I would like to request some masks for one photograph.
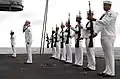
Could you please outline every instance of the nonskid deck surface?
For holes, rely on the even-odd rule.
[[[87,71],[83,70],[83,68],[81,67],[77,67],[71,65],[73,64],[65,64],[65,63],[58,60],[52,59],[50,59],[50,56],[52,55],[48,54],[43,55],[35,54],[33,56],[33,64],[24,64],[24,63],[26,59],[27,55],[23,54],[18,54],[16,58],[11,58],[11,55],[9,54],[1,54],[0,57],[0,79],[104,79],[104,77],[98,76],[97,77],[97,73],[103,70],[105,65],[104,60],[103,58],[96,58],[97,64],[97,70],[95,71]],[[120,79],[120,74],[119,76],[120,70],[120,61],[116,61],[116,77],[111,77],[106,79]],[[87,62],[86,56],[84,56],[84,66],[86,66]],[[74,56],[73,54],[73,58],[74,59]],[[73,62],[75,61],[73,60]]]

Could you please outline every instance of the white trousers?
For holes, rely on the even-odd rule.
[[[79,41],[79,47],[77,48],[75,48],[75,64],[78,65],[82,66],[83,64],[83,50],[82,41]]]
[[[86,51],[88,64],[87,67],[93,70],[96,70],[96,65],[95,56],[94,47],[90,47],[89,49],[89,43],[90,39],[85,39]],[[93,43],[94,43],[94,42],[93,41]]]
[[[31,48],[31,44],[26,44],[26,51],[28,55],[27,63],[32,63],[32,55]]]
[[[12,56],[16,57],[16,54],[15,45],[11,45],[12,47],[12,54],[13,52]]]
[[[59,59],[60,59],[60,42],[56,42],[56,58]]]
[[[53,46],[52,49],[52,57],[56,58],[56,47]]]
[[[61,48],[61,60],[64,60],[65,62],[66,58],[66,50],[65,43],[63,43],[63,48]]]
[[[66,53],[67,59],[66,57],[66,62],[72,63],[72,53],[71,44],[66,44]]]
[[[115,75],[115,65],[114,52],[114,42],[115,38],[111,37],[105,37],[101,39],[101,43],[104,54],[106,66],[106,69],[102,72],[105,73],[106,73],[110,75]]]

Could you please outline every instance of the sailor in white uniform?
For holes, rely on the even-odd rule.
[[[55,58],[59,60],[60,60],[60,39],[58,31],[59,31],[59,26],[58,28],[56,24],[55,38],[54,48],[55,46],[56,48],[56,53]]]
[[[27,64],[32,64],[32,53],[31,49],[32,41],[32,37],[31,26],[29,21],[26,21],[24,26],[23,27],[23,32],[25,32],[25,37],[26,49],[27,55],[28,53],[28,58],[26,62],[24,63]]]
[[[50,40],[52,51],[52,57],[49,57],[55,59],[56,57],[56,47],[54,47],[55,40],[54,36],[55,38],[55,32],[52,27],[52,34],[50,38]]]
[[[72,36],[71,38],[72,34],[72,30],[70,28],[69,30],[70,25],[69,27],[68,22],[66,22],[66,25],[67,29],[65,31],[65,40],[66,52],[66,57],[67,57],[65,62],[68,63],[72,64],[72,51],[71,47],[72,41]],[[70,32],[68,31],[70,30]]]
[[[87,58],[87,63],[88,61],[87,67],[82,68],[85,70],[92,71],[96,70],[96,65],[95,56],[94,47],[94,43],[95,39],[93,37],[93,47],[89,47],[90,39],[91,38],[89,38],[91,34],[90,33],[90,21],[88,21],[86,25],[86,29],[85,27],[84,30],[83,36],[85,39],[86,52]],[[92,21],[93,25],[93,29],[94,31],[95,21]],[[95,15],[94,14],[92,10],[91,12],[91,16]],[[89,11],[87,11],[87,15],[89,15]]]
[[[15,38],[14,33],[11,29],[10,35],[11,45],[13,54],[12,55],[13,59],[14,58],[16,57],[16,53],[15,44]]]
[[[83,27],[81,23],[81,19],[82,19],[80,14],[76,16],[76,22],[78,22],[76,26],[74,27],[76,28],[72,27],[71,28],[74,32],[74,34],[72,34],[72,38],[74,35],[75,39],[75,61],[74,65],[77,66],[78,66],[82,67],[83,65],[83,48],[82,44],[83,40]]]
[[[96,20],[95,27],[96,30],[95,31],[94,37],[95,35],[96,37],[97,33],[101,32],[101,42],[102,48],[104,53],[106,66],[104,71],[98,74],[98,75],[106,77],[114,77],[115,75],[115,66],[114,51],[114,43],[116,35],[115,32],[115,26],[117,15],[117,13],[111,10],[112,2],[110,1],[103,1],[103,7],[105,11],[105,12],[102,17],[98,20],[97,20],[94,18],[89,16],[88,19],[91,20]]]
[[[60,37],[60,41],[61,53],[61,59],[62,61],[66,61],[66,53],[65,40],[65,36],[64,27],[65,27],[63,23],[61,23],[61,31],[59,35]]]

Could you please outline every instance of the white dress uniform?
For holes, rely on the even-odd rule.
[[[52,57],[55,58],[56,58],[56,47],[53,46],[52,49],[52,54],[53,52]]]
[[[26,63],[32,63],[32,53],[31,49],[32,39],[31,27],[29,26],[30,27],[27,26],[23,28],[27,30],[25,30],[25,39],[26,47],[26,51],[28,55],[28,58]],[[27,28],[28,29],[26,29],[26,28]]]
[[[96,28],[95,32],[98,33],[101,31],[101,43],[105,58],[106,68],[106,69],[102,72],[107,74],[110,75],[115,75],[115,67],[114,52],[114,43],[116,35],[115,32],[115,26],[117,15],[117,13],[116,13],[111,10],[107,11],[103,14],[105,15],[101,20],[97,20],[96,23],[96,25],[95,30]]]
[[[16,57],[16,53],[15,46],[15,36],[13,34],[10,38],[11,42],[12,52],[13,52],[12,56],[15,57]]]
[[[65,61],[66,59],[66,52],[65,39],[65,31],[63,35],[64,35],[63,39],[64,37],[63,44],[63,49],[61,46],[61,60]],[[62,37],[62,32],[60,32],[59,36]],[[60,38],[60,43],[62,42],[62,38]],[[61,45],[62,44],[60,44],[60,45]]]
[[[83,40],[79,40],[79,47],[75,47],[75,63],[74,64],[79,66],[83,66],[83,48],[82,44]],[[78,36],[78,33],[75,33],[76,31],[79,31],[79,26],[78,28],[77,24],[75,28],[73,27],[70,28],[74,31],[74,33],[72,36],[73,37],[74,35],[75,38],[75,44],[76,44]],[[80,38],[83,38],[83,29],[81,29],[81,34]]]
[[[56,47],[54,47],[54,44],[55,40],[53,37],[53,46],[51,46],[52,50],[52,57],[55,58],[56,58]],[[49,39],[52,39],[52,37],[51,35],[51,38]],[[52,44],[52,40],[50,41]],[[54,34],[53,36],[54,37]]]
[[[60,59],[60,38],[58,34],[57,35],[56,49],[56,52],[55,55],[56,53],[55,57],[56,59]],[[55,36],[56,36],[56,35],[55,34]]]
[[[96,63],[95,58],[94,45],[94,41],[95,41],[93,37],[93,47],[89,47],[89,43],[90,41],[89,37],[91,34],[90,35],[90,30],[87,30],[87,28],[84,28],[84,31],[83,36],[85,39],[86,52],[88,64],[87,63],[87,67],[91,69],[92,70],[96,70]],[[94,30],[95,23],[93,20],[93,28]],[[90,27],[90,22],[88,22],[87,27]]]
[[[71,50],[72,38],[70,37],[69,40],[69,44],[66,44],[66,43],[68,32],[65,31],[65,40],[66,52],[66,58],[67,56],[66,61],[68,63],[72,63],[72,48]],[[71,36],[72,36],[72,30],[70,30],[70,36]]]

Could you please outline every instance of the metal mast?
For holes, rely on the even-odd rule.
[[[41,41],[40,50],[40,54],[44,54],[44,49],[45,41],[46,29],[47,18],[48,8],[48,0],[46,0],[46,3],[44,16],[43,25],[42,34]]]

